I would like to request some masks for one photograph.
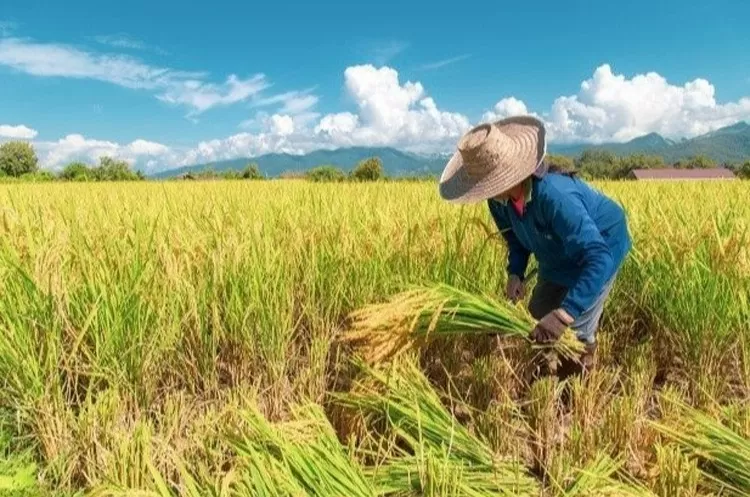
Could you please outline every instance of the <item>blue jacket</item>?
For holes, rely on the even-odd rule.
[[[619,205],[581,180],[564,174],[547,172],[543,168],[530,179],[531,188],[523,216],[519,216],[510,204],[489,199],[489,208],[495,223],[507,242],[509,250],[507,270],[511,274],[524,278],[530,255],[534,254],[539,263],[539,278],[569,288],[561,307],[576,319],[591,306],[604,286],[619,268],[631,247],[631,240],[624,211]]]

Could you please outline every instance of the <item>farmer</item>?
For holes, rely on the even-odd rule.
[[[534,254],[539,266],[538,280],[530,299],[529,311],[538,322],[531,332],[531,338],[540,343],[556,342],[568,326],[586,346],[578,364],[564,364],[565,374],[585,372],[593,368],[597,345],[596,335],[604,305],[619,269],[631,245],[625,214],[619,205],[572,174],[559,171],[545,164],[546,135],[543,123],[534,117],[518,116],[480,125],[467,132],[460,140],[456,151],[444,169],[440,182],[440,194],[446,201],[460,203],[487,201],[490,212],[508,247],[508,277],[506,296],[514,302],[526,297],[525,278],[530,255]]]

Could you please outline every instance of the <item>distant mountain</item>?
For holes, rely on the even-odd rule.
[[[741,121],[733,125],[726,127],[689,139],[678,141],[669,140],[656,133],[651,133],[624,143],[608,143],[597,145],[582,144],[568,145],[557,145],[551,144],[548,148],[550,153],[574,157],[580,155],[584,150],[591,149],[609,151],[617,155],[625,155],[640,153],[662,156],[667,164],[696,155],[705,155],[719,163],[737,163],[750,159],[750,124]]]
[[[243,169],[250,162],[255,162],[266,176],[275,177],[287,172],[300,172],[322,165],[332,165],[347,171],[351,170],[359,161],[375,155],[382,160],[386,174],[390,176],[419,175],[428,174],[439,175],[450,156],[438,154],[428,156],[415,154],[386,147],[353,147],[330,150],[318,150],[303,155],[281,154],[268,154],[252,158],[242,158],[188,166],[164,171],[151,176],[156,179],[175,177],[190,172],[194,173],[210,168],[218,172]],[[618,155],[641,153],[662,156],[667,164],[696,155],[705,155],[719,163],[738,163],[750,159],[750,124],[742,121],[733,125],[690,139],[675,141],[667,139],[656,133],[651,133],[623,143],[558,145],[552,144],[548,147],[549,153],[577,157],[586,149],[606,150]]]
[[[383,163],[386,174],[390,176],[399,176],[421,174],[437,174],[441,171],[448,157],[441,155],[423,156],[386,147],[353,147],[331,150],[317,150],[304,155],[280,154],[276,153],[263,155],[252,158],[244,158],[214,162],[209,164],[200,164],[172,169],[155,174],[153,178],[166,178],[178,176],[191,172],[195,173],[210,168],[217,172],[232,170],[241,170],[249,163],[256,163],[265,176],[275,177],[288,172],[302,172],[321,165],[332,165],[347,171],[351,170],[362,160],[375,156],[379,157]]]
[[[650,133],[648,134],[623,143],[608,143],[597,145],[586,144],[560,145],[551,144],[548,148],[550,153],[569,156],[578,156],[585,150],[589,149],[606,150],[618,155],[627,155],[635,153],[656,154],[660,153],[676,143],[663,137],[657,133]]]
[[[742,121],[733,125],[687,140],[676,143],[662,152],[666,161],[673,162],[686,157],[697,155],[705,155],[720,163],[724,162],[737,163],[750,159],[750,124]]]

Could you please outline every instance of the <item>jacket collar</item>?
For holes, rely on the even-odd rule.
[[[542,161],[532,175],[525,179],[523,183],[526,194],[525,201],[526,205],[527,204],[532,201],[533,195],[533,178],[542,179],[548,172],[548,166],[546,161]],[[499,200],[498,202],[503,205],[507,205],[507,200]]]

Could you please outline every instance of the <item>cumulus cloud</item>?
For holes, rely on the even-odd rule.
[[[0,138],[21,139],[25,139],[29,140],[35,138],[38,133],[37,131],[28,127],[24,125],[0,125]]]
[[[270,153],[278,153],[301,154],[318,147],[301,137],[297,139],[293,136],[278,133],[271,130],[255,134],[245,132],[236,134],[224,139],[217,139],[201,142],[195,147],[182,154],[178,163],[180,165],[186,165],[230,159],[241,157],[250,157]]]
[[[334,142],[342,142],[359,126],[359,117],[349,112],[341,112],[343,113],[329,114],[323,117],[320,122],[315,128],[315,133],[320,135],[327,136]]]
[[[141,139],[137,139],[127,146],[127,150],[134,155],[142,155],[159,156],[168,153],[170,149],[166,146],[159,143],[149,141]]]
[[[258,128],[256,133],[243,132],[226,138],[202,142],[187,153],[181,163],[187,164],[263,154],[271,152],[304,153],[316,149],[327,149],[352,146],[391,146],[419,152],[445,151],[452,147],[463,132],[470,127],[469,119],[461,114],[440,110],[420,82],[400,82],[397,71],[389,67],[376,68],[370,65],[348,67],[343,75],[347,95],[356,108],[358,113],[345,111],[321,116],[306,111],[300,114],[284,113],[283,109],[298,110],[308,107],[288,105],[290,101],[302,97],[294,92],[274,96],[255,103],[255,105],[285,104],[280,112],[271,116],[261,113],[240,124],[245,129]]]
[[[133,89],[154,91],[160,100],[171,104],[188,106],[193,116],[220,105],[228,105],[246,100],[269,86],[263,73],[244,80],[236,75],[229,75],[225,82],[220,84],[207,81],[205,73],[181,71],[147,64],[135,58],[120,54],[101,54],[85,51],[68,45],[49,43],[39,43],[17,38],[0,39],[0,64],[34,76],[92,79]]]
[[[482,118],[483,121],[494,121],[517,115],[525,115],[529,114],[528,110],[524,102],[513,97],[501,99],[494,107],[493,110],[485,113]]]
[[[138,139],[126,145],[122,145],[116,142],[104,140],[90,139],[78,134],[70,134],[56,141],[35,143],[35,147],[40,157],[40,161],[43,168],[53,170],[59,170],[66,164],[73,161],[82,161],[92,164],[98,163],[100,157],[112,157],[127,161],[134,166],[141,165],[155,167],[159,164],[159,160],[153,157],[163,158],[172,153],[170,148],[159,143]],[[168,158],[173,160],[177,158],[173,156]]]
[[[151,171],[182,165],[261,155],[273,152],[297,154],[314,150],[351,146],[390,146],[418,152],[447,152],[453,149],[458,139],[472,124],[467,116],[441,109],[419,81],[400,81],[397,71],[392,68],[363,65],[348,67],[344,73],[344,86],[351,108],[322,116],[312,110],[318,99],[307,90],[264,97],[252,96],[250,102],[253,107],[275,106],[275,112],[260,112],[240,125],[247,130],[228,137],[202,141],[192,148],[178,149],[142,139],[126,144],[87,138],[73,133],[56,142],[41,142],[42,163],[54,169],[76,158],[95,162],[102,155],[116,156]],[[482,122],[522,114],[534,114],[547,123],[551,142],[580,142],[623,141],[654,131],[671,138],[701,134],[750,117],[750,99],[744,98],[734,102],[720,103],[716,102],[714,86],[702,78],[679,85],[668,82],[655,72],[628,77],[615,74],[607,64],[596,70],[591,78],[583,81],[577,94],[558,97],[547,111],[537,113],[516,97],[504,97],[482,116]],[[13,133],[28,132],[15,125]]]
[[[376,68],[370,65],[348,67],[344,74],[347,93],[355,103],[359,111],[357,116],[350,113],[341,113],[325,116],[316,128],[317,132],[337,146],[352,145],[396,146],[408,149],[425,149],[444,148],[458,138],[469,126],[469,120],[463,115],[439,110],[433,99],[427,95],[421,83],[408,81],[402,84],[399,80],[397,71],[389,67]]]
[[[294,122],[291,116],[285,115],[278,115],[274,114],[276,115],[271,116],[271,133],[280,136],[288,136],[294,133]]]
[[[709,81],[699,78],[680,85],[672,84],[656,72],[635,75],[630,78],[613,72],[609,64],[604,64],[597,68],[592,77],[582,82],[578,94],[569,96],[562,96],[556,99],[548,112],[541,114],[549,130],[550,140],[560,142],[587,142],[598,143],[608,141],[623,142],[654,131],[669,138],[693,137],[750,118],[750,98],[745,97],[735,102],[720,104],[715,100],[715,88]],[[485,114],[485,118],[522,114],[528,112],[523,102],[510,96],[497,103],[494,110]]]

